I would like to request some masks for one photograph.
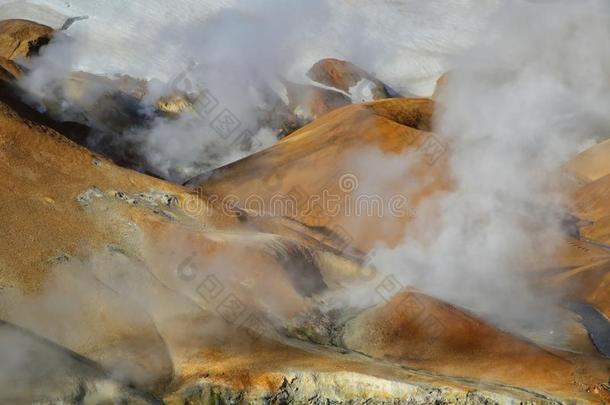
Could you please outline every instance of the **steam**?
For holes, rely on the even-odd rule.
[[[277,104],[282,94],[280,78],[307,84],[305,73],[319,59],[331,56],[349,60],[378,75],[395,89],[405,93],[429,94],[447,55],[470,44],[494,4],[478,5],[468,2],[421,2],[412,0],[401,3],[386,1],[372,5],[362,0],[339,2],[327,0],[303,1],[258,0],[229,2],[225,4],[183,1],[175,7],[159,1],[132,2],[128,5],[111,3],[103,7],[92,5],[75,5],[69,12],[92,17],[78,22],[49,46],[31,66],[31,73],[22,80],[22,86],[38,100],[53,100],[60,105],[60,116],[72,118],[79,102],[69,103],[61,83],[72,71],[85,71],[103,75],[125,74],[150,80],[147,97],[141,101],[139,115],[143,115],[148,123],[142,128],[130,128],[110,138],[102,133],[90,138],[88,146],[103,153],[110,143],[119,151],[128,150],[127,155],[141,156],[142,164],[133,166],[173,181],[180,182],[269,146],[277,140],[278,130],[269,126],[268,114],[277,114]],[[195,103],[195,112],[185,112],[176,120],[155,116],[153,105],[156,99],[186,90],[192,92],[199,101]],[[218,130],[218,117],[231,120],[230,131]],[[94,98],[102,97],[102,93],[88,95]]]
[[[206,20],[204,24],[197,21],[181,26],[171,39],[172,47],[180,48],[180,55],[189,55],[191,66],[181,66],[184,72],[174,71],[175,79],[158,96],[170,95],[178,90],[188,93],[194,91],[205,100],[194,104],[195,112],[182,115],[177,121],[158,120],[144,143],[145,152],[153,166],[161,168],[165,177],[172,177],[168,171],[175,167],[181,167],[187,170],[180,179],[185,180],[206,170],[223,165],[274,143],[277,139],[274,132],[262,118],[265,111],[273,114],[280,97],[270,87],[280,79],[294,62],[300,41],[308,41],[315,31],[315,23],[323,23],[328,13],[322,1],[288,3],[280,1],[249,2],[247,6],[239,9],[224,9]],[[161,43],[168,39],[158,38]]]
[[[562,165],[585,145],[602,136],[608,136],[610,103],[610,49],[603,45],[610,32],[609,3],[594,0],[576,3],[565,1],[539,3],[511,2],[500,8],[492,19],[482,41],[454,61],[447,85],[442,90],[435,132],[446,136],[450,145],[449,170],[455,185],[454,190],[431,199],[418,209],[417,219],[398,248],[379,248],[376,257],[378,266],[390,272],[400,271],[399,276],[405,284],[414,285],[434,295],[488,315],[501,324],[515,321],[527,324],[553,321],[546,304],[554,298],[530,284],[527,272],[534,270],[531,258],[550,258],[565,235],[560,226],[567,188],[559,179],[558,173]]]
[[[532,268],[531,257],[552,256],[564,235],[561,225],[566,186],[555,175],[570,156],[605,133],[609,126],[610,50],[603,46],[609,35],[608,6],[603,1],[509,2],[497,9],[498,2],[385,1],[373,4],[366,0],[332,1],[326,0],[304,1],[259,0],[227,2],[230,6],[185,1],[169,13],[161,1],[132,2],[117,14],[117,7],[91,8],[100,16],[75,24],[66,35],[59,35],[32,64],[21,85],[39,100],[56,97],[57,83],[78,69],[107,75],[123,73],[149,80],[147,96],[141,99],[138,113],[147,118],[146,125],[124,132],[125,141],[143,155],[150,170],[161,177],[180,182],[195,174],[227,163],[273,143],[276,135],[261,118],[261,111],[273,110],[279,95],[276,86],[281,78],[303,82],[306,70],[321,57],[336,57],[348,60],[377,75],[397,91],[429,95],[439,74],[450,68],[450,79],[441,94],[436,132],[447,138],[450,145],[449,170],[454,181],[453,191],[434,196],[416,210],[418,215],[398,248],[379,247],[376,252],[376,265],[387,272],[398,273],[403,284],[416,286],[432,294],[502,321],[537,322],[548,318],[547,301],[556,298],[538,294],[523,274]],[[195,93],[194,110],[172,120],[152,113],[156,98],[176,94],[176,90]],[[224,110],[240,124],[228,134],[219,134],[213,123]],[[466,49],[479,37],[477,45],[447,63],[447,57]],[[65,113],[71,106],[60,103]],[[208,112],[210,99],[215,108]]]

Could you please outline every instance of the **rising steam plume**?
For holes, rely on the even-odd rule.
[[[404,283],[417,286],[432,294],[483,313],[507,327],[515,321],[522,325],[546,323],[550,329],[557,327],[546,303],[559,297],[549,297],[542,288],[530,286],[524,273],[535,267],[530,258],[537,257],[542,261],[552,256],[567,233],[561,226],[570,187],[557,176],[569,158],[596,139],[608,135],[610,103],[610,49],[604,44],[610,33],[610,11],[607,1],[516,2],[504,4],[492,18],[488,29],[476,46],[453,59],[448,82],[441,92],[435,131],[445,136],[450,145],[449,170],[454,182],[454,190],[431,199],[420,209],[414,228],[409,228],[408,237],[395,249],[379,248],[377,260],[380,267],[399,274]]]
[[[260,109],[269,108],[266,91],[276,90],[280,78],[307,84],[305,73],[316,60],[331,56],[349,60],[376,74],[394,88],[406,94],[431,94],[437,76],[443,72],[446,56],[468,46],[483,25],[484,18],[495,5],[477,5],[473,2],[406,1],[401,3],[384,1],[373,6],[362,0],[343,2],[325,0],[303,1],[256,0],[252,1],[232,1],[225,4],[182,1],[175,7],[160,1],[135,1],[117,8],[75,4],[70,13],[81,15],[95,14],[92,18],[77,22],[47,48],[31,67],[31,73],[21,83],[34,97],[50,99],[58,96],[57,84],[75,70],[110,75],[118,73],[151,80],[141,113],[145,115],[156,98],[175,92],[176,87],[171,84],[186,71],[193,88],[208,91],[218,102],[218,109],[210,117],[187,113],[177,121],[157,119],[143,131],[131,131],[126,137],[146,159],[151,172],[167,179],[180,182],[202,172],[237,159],[258,149],[270,146],[276,139],[273,132],[260,123]],[[234,136],[223,138],[211,128],[211,122],[221,109],[228,109],[241,124]],[[240,148],[235,139],[246,129],[254,138],[250,148]],[[95,149],[107,141],[94,139],[89,146]]]

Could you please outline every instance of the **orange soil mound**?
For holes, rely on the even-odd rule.
[[[607,375],[607,369],[603,362],[584,356],[575,356],[562,352],[552,352],[499,330],[474,317],[447,304],[415,291],[405,291],[394,296],[384,305],[368,310],[348,323],[343,338],[347,347],[374,357],[402,363],[411,367],[430,369],[440,373],[534,389],[542,389],[548,392],[562,392],[569,395],[586,387],[591,387],[603,381]]]
[[[329,113],[285,138],[272,147],[215,171],[210,175],[192,180],[188,185],[199,186],[207,195],[236,196],[242,208],[251,208],[255,200],[272,215],[294,218],[307,226],[344,235],[356,248],[365,251],[379,241],[385,241],[391,244],[400,240],[407,223],[423,198],[449,187],[444,168],[445,147],[440,137],[426,131],[431,125],[433,102],[427,99],[390,99],[358,105],[351,105]],[[363,156],[367,156],[376,163],[394,158],[397,169],[391,169],[386,182],[378,181]],[[385,204],[397,195],[407,200],[398,212],[389,212],[388,207],[362,205],[366,197]],[[330,213],[324,199],[325,194],[338,201],[336,212]],[[295,203],[295,210],[287,203],[278,207],[277,202],[283,198]],[[367,208],[376,211],[369,215],[361,215]],[[402,158],[407,151],[412,151],[407,160]],[[422,179],[414,184],[412,179]]]

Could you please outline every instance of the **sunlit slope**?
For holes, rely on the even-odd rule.
[[[428,132],[434,105],[429,99],[392,99],[345,107],[327,114],[287,137],[268,149],[190,181],[188,186],[199,187],[208,195],[237,197],[242,208],[258,210],[270,215],[291,217],[310,227],[323,228],[341,234],[360,250],[366,251],[379,241],[395,243],[403,236],[404,225],[412,219],[421,200],[448,187],[445,168],[446,148],[441,137]],[[402,197],[403,204],[397,207],[388,204]],[[384,169],[387,174],[371,170],[375,164]]]

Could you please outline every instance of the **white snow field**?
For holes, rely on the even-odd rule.
[[[171,0],[0,0],[0,18],[26,18],[60,28],[68,17],[89,16],[86,20],[74,22],[67,32],[78,39],[78,54],[73,60],[74,68],[99,73],[124,73],[139,77],[167,80],[177,74],[194,56],[205,59],[206,55],[197,55],[198,44],[207,53],[218,42],[217,47],[227,49],[236,47],[235,52],[247,53],[247,58],[257,57],[268,58],[265,62],[273,65],[282,64],[283,74],[293,80],[304,80],[303,74],[311,64],[323,57],[335,57],[348,59],[370,71],[399,91],[423,95],[431,94],[436,77],[446,69],[446,57],[471,44],[496,5],[496,1],[452,0]],[[212,27],[206,27],[206,21],[215,20]]]
[[[175,122],[159,121],[146,135],[142,150],[156,174],[179,183],[212,167],[219,167],[273,144],[277,140],[268,128],[260,128],[258,107],[265,103],[260,94],[260,82],[281,88],[277,79],[282,78],[301,83],[311,83],[305,72],[321,58],[332,57],[348,60],[372,73],[395,90],[406,95],[430,95],[440,74],[448,69],[450,57],[473,44],[497,5],[496,0],[482,2],[475,0],[141,0],[0,0],[0,18],[26,18],[58,28],[66,27],[67,37],[58,35],[31,67],[30,74],[21,84],[32,94],[50,96],[47,86],[77,70],[100,74],[126,74],[139,78],[151,79],[149,101],[191,83],[213,95],[221,107],[235,116],[241,127],[253,133],[252,149],[244,151],[235,146],[232,138],[220,137],[213,131],[211,119],[186,116]],[[370,89],[365,81],[352,88],[354,102],[370,100]]]

